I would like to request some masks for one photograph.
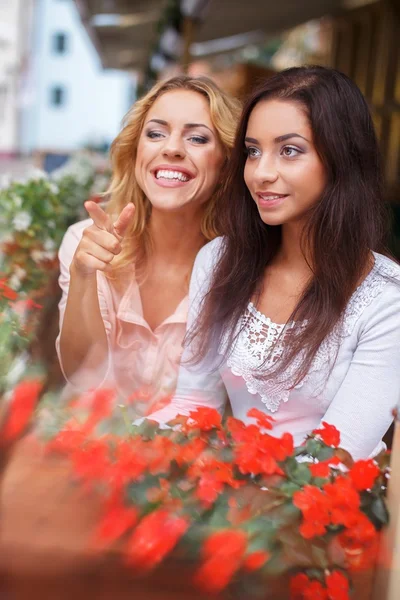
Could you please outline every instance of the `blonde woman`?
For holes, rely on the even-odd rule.
[[[180,76],[158,84],[142,99],[135,104],[127,115],[123,129],[113,143],[111,153],[113,176],[110,190],[111,200],[105,212],[92,201],[85,204],[91,219],[73,225],[66,233],[60,251],[62,298],[60,304],[60,334],[57,341],[57,350],[64,375],[74,390],[82,391],[95,386],[113,386],[121,399],[134,401],[134,416],[142,416],[167,403],[175,388],[187,318],[188,286],[195,257],[202,246],[219,234],[218,201],[223,191],[224,172],[234,140],[239,107],[209,79]]]

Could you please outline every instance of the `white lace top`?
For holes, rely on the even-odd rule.
[[[323,420],[333,424],[341,431],[341,445],[350,451],[355,459],[372,455],[381,449],[381,440],[392,420],[391,411],[400,398],[400,266],[380,254],[375,254],[375,265],[350,299],[340,323],[321,345],[305,378],[294,388],[295,376],[301,356],[297,358],[282,377],[268,377],[268,372],[282,354],[289,325],[276,324],[260,312],[250,302],[239,326],[240,332],[226,362],[216,371],[214,367],[227,343],[218,348],[211,348],[207,359],[195,367],[184,365],[194,349],[187,348],[183,356],[175,397],[170,405],[152,416],[164,422],[179,412],[186,414],[197,405],[207,405],[222,410],[228,396],[234,416],[248,422],[247,411],[253,407],[265,410],[275,418],[274,434],[279,435],[290,430],[298,444]],[[195,263],[191,283],[188,328],[192,324],[198,313],[201,301],[209,287],[223,239],[218,238],[201,249]]]

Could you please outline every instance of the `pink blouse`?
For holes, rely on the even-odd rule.
[[[133,273],[131,282],[122,294],[101,272],[97,272],[97,282],[99,303],[108,341],[108,364],[100,367],[96,373],[84,366],[70,379],[65,376],[60,349],[60,334],[57,339],[56,346],[61,368],[68,383],[68,389],[73,393],[85,391],[93,387],[94,380],[103,387],[111,387],[116,389],[120,403],[134,404],[134,413],[138,416],[144,416],[166,405],[175,391],[179,364],[182,351],[182,342],[185,334],[188,308],[188,296],[182,300],[172,315],[165,320],[153,331],[144,318],[139,288]],[[62,290],[62,297],[59,304],[60,322],[60,332],[62,326],[68,294],[70,278],[69,268],[85,228],[92,224],[91,218],[73,225],[67,230],[59,251],[60,269],[59,284]]]

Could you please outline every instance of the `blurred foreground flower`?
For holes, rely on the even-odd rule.
[[[240,589],[246,598],[264,598],[270,582],[280,578],[290,590],[291,600],[345,600],[351,597],[351,577],[353,571],[371,568],[375,559],[379,531],[388,521],[384,497],[388,472],[385,460],[353,462],[347,453],[339,448],[340,433],[328,424],[313,432],[302,446],[295,448],[290,433],[275,438],[270,431],[273,426],[272,419],[257,410],[248,414],[255,423],[246,424],[230,417],[225,423],[215,411],[203,408],[172,420],[169,429],[160,428],[158,424],[147,419],[139,426],[130,426],[124,438],[108,432],[99,436],[97,427],[100,420],[109,418],[113,395],[111,391],[98,391],[82,401],[93,409],[82,422],[69,420],[45,442],[47,454],[69,460],[77,479],[92,493],[97,490],[102,500],[101,516],[90,538],[97,551],[117,553],[129,568],[143,575],[157,568],[165,561],[177,562],[180,570],[191,573],[193,584],[207,593],[220,594]],[[26,392],[35,397],[35,389]]]

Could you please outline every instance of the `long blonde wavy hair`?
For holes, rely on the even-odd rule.
[[[142,98],[135,103],[125,117],[122,130],[112,143],[111,156],[113,175],[107,194],[111,195],[106,211],[116,217],[130,201],[136,208],[131,226],[124,239],[121,253],[113,259],[111,277],[115,276],[116,272],[133,264],[145,271],[147,260],[151,251],[151,241],[147,225],[151,212],[151,204],[138,184],[135,177],[135,165],[138,143],[148,111],[160,96],[170,91],[181,90],[193,91],[202,94],[207,100],[210,107],[210,116],[226,154],[225,165],[228,161],[234,141],[239,114],[239,103],[220,90],[212,80],[206,77],[193,77],[180,75],[157,84]],[[211,198],[205,205],[201,228],[205,241],[210,241],[220,234],[217,209],[218,201],[224,191],[224,173],[222,173],[219,183]]]

